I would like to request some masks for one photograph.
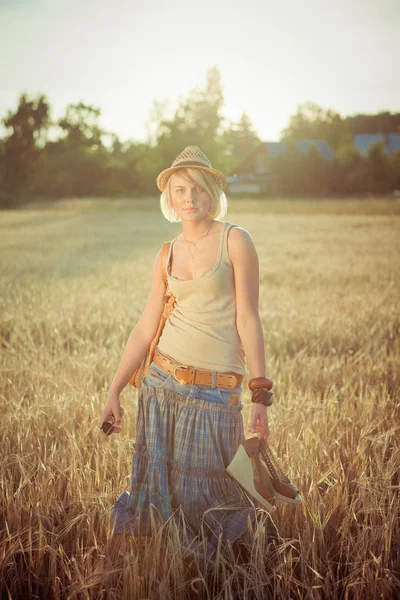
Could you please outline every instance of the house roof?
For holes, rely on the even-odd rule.
[[[388,137],[388,141],[387,145],[390,152],[395,152],[400,151],[400,133],[389,133],[387,137]]]
[[[400,150],[400,133],[390,133],[386,135],[381,133],[375,134],[359,134],[354,137],[354,144],[359,150],[362,155],[366,155],[369,147],[373,144],[377,142],[382,142],[386,151],[392,153]]]
[[[296,147],[303,153],[307,153],[310,147],[315,146],[320,154],[326,158],[330,160],[334,160],[334,155],[330,149],[328,145],[324,140],[316,139],[303,139],[296,142]],[[286,147],[286,142],[263,142],[264,147],[267,148],[268,152],[271,156],[275,156],[280,153],[285,151]]]
[[[263,142],[263,145],[267,148],[268,152],[271,156],[274,156],[284,151],[285,149],[285,143],[283,142],[277,141],[279,142]]]
[[[334,155],[328,145],[324,140],[316,139],[305,139],[299,140],[296,144],[297,148],[302,152],[307,153],[310,147],[315,146],[320,154],[324,157],[330,160],[334,160]]]
[[[369,146],[377,141],[383,142],[386,151],[390,153],[400,151],[400,133],[390,133],[385,136],[384,134],[361,134],[354,136],[353,140],[354,146],[358,148],[361,154],[366,155]],[[329,160],[334,160],[335,156],[325,140],[309,138],[307,139],[298,140],[295,144],[299,151],[303,153],[308,152],[309,148],[315,146],[320,155]],[[230,176],[235,176],[236,172],[255,155],[260,151],[260,147],[266,149],[269,155],[274,157],[286,150],[287,144],[283,141],[276,141],[274,142],[263,142],[249,154],[243,162],[234,169]]]

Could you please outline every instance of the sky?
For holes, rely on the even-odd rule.
[[[31,98],[43,92],[51,104],[51,118],[59,119],[69,103],[85,102],[101,109],[100,123],[106,130],[115,132],[121,140],[147,141],[150,119],[155,100],[166,103],[165,115],[171,116],[178,103],[197,87],[205,88],[207,68],[217,66],[221,74],[225,103],[221,112],[228,120],[237,121],[245,110],[262,141],[276,141],[301,103],[309,101],[345,115],[386,111],[400,112],[400,0],[335,0],[329,3],[319,0],[241,0],[204,0],[200,2],[153,0],[98,0],[90,4],[79,0],[0,0],[0,120],[17,107],[19,97],[24,91]]]

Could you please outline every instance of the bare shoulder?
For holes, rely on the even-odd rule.
[[[230,259],[234,265],[245,260],[250,260],[256,256],[257,256],[256,249],[251,234],[245,229],[236,225],[230,229],[228,237],[228,253]]]
[[[165,249],[165,244],[168,244],[168,242],[164,242],[163,244],[156,254],[153,266],[153,283],[163,282],[164,276],[164,265],[166,261],[167,256],[169,247]]]
[[[154,264],[154,268],[161,271],[162,269],[163,251],[163,247],[161,247],[158,251],[155,257]]]

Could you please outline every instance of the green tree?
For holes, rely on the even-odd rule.
[[[101,115],[101,110],[91,105],[87,105],[82,102],[75,104],[69,104],[67,107],[66,115],[59,120],[58,124],[65,135],[65,141],[70,145],[76,147],[84,147],[93,149],[97,149],[103,145],[101,137],[105,132],[100,126],[98,122]]]
[[[375,193],[386,193],[391,191],[396,187],[395,174],[389,157],[385,150],[382,142],[376,142],[369,147],[367,153],[367,169],[366,178],[368,182],[368,191]]]
[[[20,96],[17,110],[13,113],[9,111],[7,117],[2,121],[7,129],[11,129],[11,133],[4,143],[2,154],[2,185],[11,202],[20,194],[28,190],[33,181],[37,164],[41,150],[40,145],[41,138],[50,124],[50,106],[44,94],[29,101],[26,92]]]
[[[307,101],[299,106],[295,115],[290,116],[288,126],[281,131],[281,137],[283,141],[297,141],[303,139],[321,139],[327,142],[330,148],[334,151],[349,135],[349,131],[346,123],[339,114],[331,109],[326,110],[314,103]]]
[[[273,173],[276,178],[276,192],[283,195],[296,195],[304,190],[299,189],[299,181],[301,180],[303,165],[303,161],[304,157],[293,141],[289,140],[288,139],[286,151],[269,158],[272,173]]]
[[[106,171],[110,156],[102,142],[102,135],[106,133],[99,125],[99,119],[102,111],[98,108],[79,102],[80,103],[67,105],[66,114],[56,122],[63,134],[57,141],[48,143],[42,156],[41,167],[41,175],[37,190],[42,192],[46,191],[52,195],[61,196],[88,196],[102,193],[105,181],[107,177]]]
[[[365,159],[360,153],[358,149],[353,143],[352,139],[343,142],[335,152],[335,162],[334,169],[335,173],[332,185],[332,191],[338,194],[351,194],[355,193],[359,190],[365,191],[365,171],[366,173]]]
[[[400,113],[392,113],[389,111],[383,111],[375,114],[358,114],[346,117],[345,119],[348,128],[352,136],[360,134],[375,134],[379,133],[384,135],[390,133],[400,132]]]
[[[396,193],[400,193],[400,151],[396,151],[390,158],[390,162],[392,170],[393,176],[393,191],[396,191]]]
[[[190,92],[188,96],[181,101],[173,116],[167,119],[161,119],[156,128],[158,133],[154,155],[154,166],[151,177],[153,182],[160,169],[170,165],[176,156],[188,145],[197,145],[209,158],[213,166],[218,169],[225,170],[229,167],[229,160],[225,153],[225,146],[221,135],[223,131],[221,109],[224,103],[223,92],[220,73],[217,67],[212,67],[207,70],[206,77],[206,85],[204,89],[198,86]]]
[[[241,165],[250,154],[260,146],[261,141],[254,130],[253,125],[249,117],[244,110],[238,122],[230,122],[228,127],[223,133],[222,139],[226,148],[226,154],[230,161],[229,167],[227,171],[229,173],[233,172],[236,166]]]

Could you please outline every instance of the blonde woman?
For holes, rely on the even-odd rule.
[[[167,262],[168,286],[175,298],[175,307],[163,330],[153,361],[138,394],[137,422],[130,491],[124,491],[113,506],[114,534],[145,535],[150,531],[150,510],[164,521],[174,515],[179,523],[177,508],[181,508],[187,520],[185,534],[189,543],[199,541],[200,529],[206,538],[207,557],[213,557],[221,531],[223,541],[230,541],[234,546],[249,541],[249,516],[253,523],[261,510],[267,518],[267,535],[276,542],[279,535],[269,515],[247,500],[237,482],[225,471],[245,435],[242,414],[242,381],[247,366],[251,378],[265,378],[266,372],[263,331],[258,310],[259,292],[259,266],[257,253],[250,235],[246,230],[222,219],[227,212],[226,177],[214,168],[197,146],[189,146],[156,179],[161,193],[161,210],[168,222],[182,222],[182,232],[171,242]],[[121,432],[121,411],[119,395],[147,353],[163,310],[165,289],[161,249],[155,258],[151,290],[142,315],[130,336],[109,391],[108,399],[101,417],[101,423],[111,414],[115,420],[115,432]],[[253,402],[249,430],[257,433],[260,439],[269,435],[267,405]]]

